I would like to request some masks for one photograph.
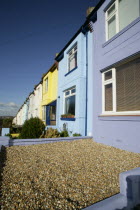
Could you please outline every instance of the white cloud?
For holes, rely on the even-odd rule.
[[[15,116],[17,112],[20,107],[21,106],[14,103],[15,102],[4,103],[0,102],[0,116]]]

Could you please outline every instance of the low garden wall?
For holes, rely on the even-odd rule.
[[[9,137],[0,137],[0,148],[2,145],[7,147],[10,146],[14,146],[18,145],[19,146],[28,145],[43,144],[56,142],[65,141],[72,141],[82,139],[90,139],[93,137],[89,136],[80,136],[76,137],[68,137],[54,138],[50,138],[34,139],[9,139]]]

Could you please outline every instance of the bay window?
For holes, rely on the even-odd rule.
[[[118,114],[132,114],[136,113],[140,114],[140,57],[132,61],[130,61],[114,68],[108,70],[103,73],[102,74],[102,87],[103,93],[102,91],[103,109],[103,114],[115,113]]]

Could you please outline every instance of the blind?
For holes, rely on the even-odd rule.
[[[116,93],[117,107],[117,111],[140,111],[140,58],[135,59],[135,60],[116,68]]]
[[[105,85],[105,111],[112,111],[113,107],[113,102],[112,98],[113,100],[112,89],[112,83],[110,84]]]

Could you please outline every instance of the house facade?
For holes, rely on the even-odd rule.
[[[140,123],[140,4],[139,0],[115,0],[113,1],[107,0],[105,1],[101,1],[92,13],[97,16],[97,20],[92,25],[94,31],[92,39],[93,53],[93,69],[90,77],[93,81],[91,82],[89,87],[91,91],[88,96],[89,102],[92,106],[91,113],[92,111],[92,134],[95,141],[135,152],[140,152],[140,145],[139,141],[140,137],[139,127]]]
[[[28,119],[32,118],[34,114],[34,90],[31,94],[30,92],[29,98],[29,102],[28,115]]]
[[[58,70],[57,63],[54,63],[50,69],[49,69],[47,73],[43,75],[42,80],[42,96],[41,111],[40,109],[41,115],[41,119],[44,121],[45,125],[49,127],[49,126],[54,127],[56,126],[56,114],[57,100],[57,96],[58,78]]]
[[[16,119],[17,125],[22,125],[22,107],[21,107],[18,112],[17,115],[17,121]]]
[[[87,127],[87,86],[88,64],[88,50],[89,50],[88,46],[92,37],[86,30],[82,31],[82,27],[57,56],[56,59],[59,63],[58,89],[57,110],[57,128],[60,130],[67,129],[71,137],[74,133],[78,133],[82,135],[86,135]]]
[[[40,112],[41,108],[42,96],[42,82],[41,82],[35,86],[34,91],[34,104],[33,117],[36,117],[41,118],[41,113]]]

